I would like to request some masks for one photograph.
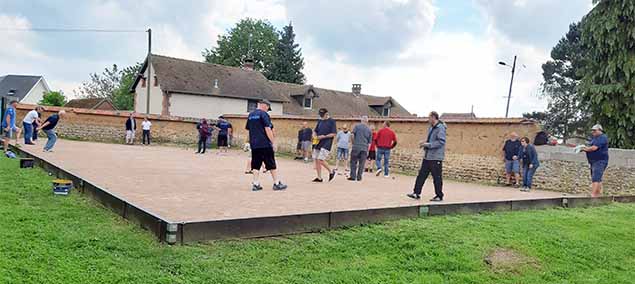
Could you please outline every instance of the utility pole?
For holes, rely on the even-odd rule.
[[[511,78],[508,96],[507,98],[507,102],[505,118],[508,118],[510,102],[512,90],[513,83],[515,70],[516,64],[517,56],[514,56],[514,59],[511,74]]]
[[[148,36],[148,44],[147,65],[147,73],[146,86],[147,90],[146,99],[146,114],[150,114],[150,107],[151,83],[151,41],[152,31],[150,28],[147,30]]]

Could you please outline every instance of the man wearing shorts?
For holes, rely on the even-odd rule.
[[[309,128],[307,122],[303,122],[302,125],[302,129],[300,130],[299,137],[300,146],[303,158],[305,163],[307,163],[308,162],[311,155],[312,149],[312,136],[313,132],[311,128]]]
[[[215,127],[218,131],[217,145],[220,151],[221,152],[225,152],[225,154],[228,150],[228,144],[229,138],[232,134],[233,129],[231,123],[229,123],[223,116],[219,116],[217,124],[216,123]]]
[[[3,138],[3,144],[5,154],[8,150],[8,146],[11,138],[15,137],[17,145],[21,128],[16,127],[15,123],[16,117],[16,111],[17,101],[14,100],[9,103],[8,107],[5,111],[4,117],[2,120],[2,127],[4,131]]]
[[[320,118],[314,130],[314,136],[318,141],[318,142],[313,151],[313,158],[315,162],[315,168],[317,176],[312,182],[323,182],[321,173],[322,171],[322,167],[328,171],[329,175],[329,182],[335,177],[335,171],[330,168],[327,162],[330,153],[334,138],[337,132],[336,121],[330,117],[327,109],[321,108],[319,111]]]
[[[588,161],[590,165],[592,181],[592,197],[599,197],[602,193],[602,180],[604,172],[607,168],[609,159],[608,146],[609,143],[607,135],[603,133],[603,129],[601,125],[597,124],[592,127],[592,139],[590,145],[581,150],[586,153]]]
[[[512,132],[509,139],[505,141],[504,146],[502,150],[503,151],[505,167],[506,179],[506,186],[512,186],[511,180],[511,176],[514,174],[516,186],[520,180],[520,163],[519,158],[521,155],[522,150],[522,146],[517,133],[516,132]]]
[[[248,132],[249,142],[251,150],[251,172],[253,176],[252,185],[252,191],[259,191],[263,189],[259,182],[260,169],[263,163],[265,164],[265,169],[270,172],[273,179],[273,190],[283,190],[288,187],[278,179],[274,148],[275,148],[275,139],[270,118],[267,112],[270,108],[271,103],[265,99],[261,99],[257,105],[257,109],[249,114],[245,128]]]
[[[337,133],[336,137],[337,153],[335,170],[339,172],[339,165],[340,161],[343,161],[345,166],[345,171],[348,171],[349,147],[352,137],[352,133],[348,131],[348,126],[344,125],[342,129]]]

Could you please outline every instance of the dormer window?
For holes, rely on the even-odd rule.
[[[306,109],[312,109],[312,97],[305,96],[303,100],[303,107]]]
[[[391,111],[390,107],[384,107],[383,109],[382,116],[389,117],[390,115],[390,109]]]

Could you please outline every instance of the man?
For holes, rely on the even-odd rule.
[[[339,172],[339,164],[342,160],[345,166],[345,171],[349,171],[348,170],[349,146],[351,142],[352,137],[352,133],[348,131],[348,126],[345,124],[339,132],[337,133],[336,138],[337,152],[335,170]]]
[[[592,197],[599,197],[602,193],[602,180],[604,172],[608,165],[609,158],[608,147],[609,143],[607,135],[603,134],[603,129],[601,125],[597,124],[592,127],[592,138],[590,146],[582,148],[582,151],[586,153],[587,159],[590,165],[592,181]]]
[[[511,179],[512,174],[514,175],[515,179],[516,186],[520,180],[520,164],[519,157],[521,156],[522,146],[517,133],[511,131],[509,139],[505,141],[503,149],[502,149],[504,157],[506,177],[506,186],[512,186]]]
[[[395,133],[390,127],[390,121],[385,121],[382,128],[377,132],[376,143],[377,150],[376,151],[376,165],[377,167],[376,176],[380,175],[382,171],[382,158],[383,160],[383,170],[385,178],[389,178],[389,162],[391,151],[397,144],[397,138]]]
[[[150,132],[152,124],[149,120],[147,115],[146,117],[145,115],[144,120],[142,123],[142,144],[145,145],[150,145]]]
[[[5,112],[4,117],[2,121],[2,127],[4,130],[3,140],[4,152],[6,153],[8,150],[8,146],[11,138],[15,137],[15,142],[17,146],[21,129],[15,126],[17,101],[13,100],[9,104]]]
[[[352,132],[353,136],[353,143],[350,159],[350,175],[348,179],[350,181],[361,181],[365,167],[364,166],[367,158],[369,146],[371,142],[372,138],[372,134],[371,130],[368,126],[368,116],[362,116],[361,123],[359,123],[354,127]]]
[[[231,123],[228,122],[223,116],[219,116],[218,119],[217,123],[214,128],[218,130],[217,143],[217,145],[219,149],[219,152],[225,152],[225,154],[228,150],[228,145],[229,138],[232,134],[233,130]]]
[[[318,142],[313,151],[313,158],[315,162],[315,168],[317,176],[312,182],[323,182],[322,175],[322,168],[325,168],[329,174],[329,181],[332,181],[335,176],[335,171],[330,168],[327,162],[331,149],[335,135],[336,135],[337,129],[335,120],[330,117],[327,109],[321,108],[318,113],[320,118],[314,130],[314,136],[318,141]]]
[[[430,126],[428,130],[428,135],[426,140],[420,142],[420,146],[424,149],[424,156],[414,187],[414,192],[406,196],[415,199],[420,199],[423,186],[430,173],[432,174],[435,193],[435,197],[430,200],[437,202],[443,201],[444,195],[442,189],[443,184],[442,175],[442,165],[445,154],[446,132],[446,125],[439,120],[439,114],[433,111],[429,115],[429,120]]]
[[[36,145],[33,141],[34,125],[39,123],[39,116],[38,112],[42,111],[43,108],[41,106],[37,106],[36,108],[28,112],[25,116],[23,120],[24,138],[25,144],[28,145]]]
[[[371,124],[370,127],[372,134],[371,144],[370,145],[368,151],[367,163],[366,167],[368,172],[373,173],[371,172],[376,172],[374,171],[376,156],[376,143],[377,133],[375,130],[375,126]]]
[[[47,136],[48,139],[43,149],[44,152],[52,152],[52,148],[53,148],[57,140],[57,136],[54,130],[58,123],[61,118],[65,115],[65,111],[62,110],[57,113],[59,114],[54,114],[48,117],[44,122],[37,130],[43,130]]]
[[[257,104],[257,109],[249,114],[245,128],[248,132],[249,141],[251,150],[251,172],[253,176],[252,185],[252,191],[259,191],[263,189],[259,182],[260,169],[263,163],[265,164],[265,169],[270,172],[274,182],[273,186],[273,190],[283,190],[288,187],[278,179],[277,170],[275,159],[275,139],[270,118],[267,112],[270,108],[271,103],[267,99],[262,99]]]
[[[302,123],[302,128],[299,133],[299,137],[301,152],[303,158],[305,163],[307,163],[311,154],[312,146],[312,136],[313,132],[311,128],[309,128],[307,123],[306,121]]]
[[[134,113],[135,112],[131,113],[126,121],[125,126],[126,130],[126,134],[125,138],[126,144],[132,145],[134,142],[136,127],[136,122],[134,118]]]

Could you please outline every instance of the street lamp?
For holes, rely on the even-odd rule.
[[[510,101],[511,97],[512,89],[513,84],[514,76],[516,65],[517,56],[514,56],[513,64],[511,67],[511,78],[508,96],[507,97],[507,102],[505,118],[507,118],[508,117]],[[509,67],[510,66],[506,63],[502,61],[499,61],[498,64]]]

